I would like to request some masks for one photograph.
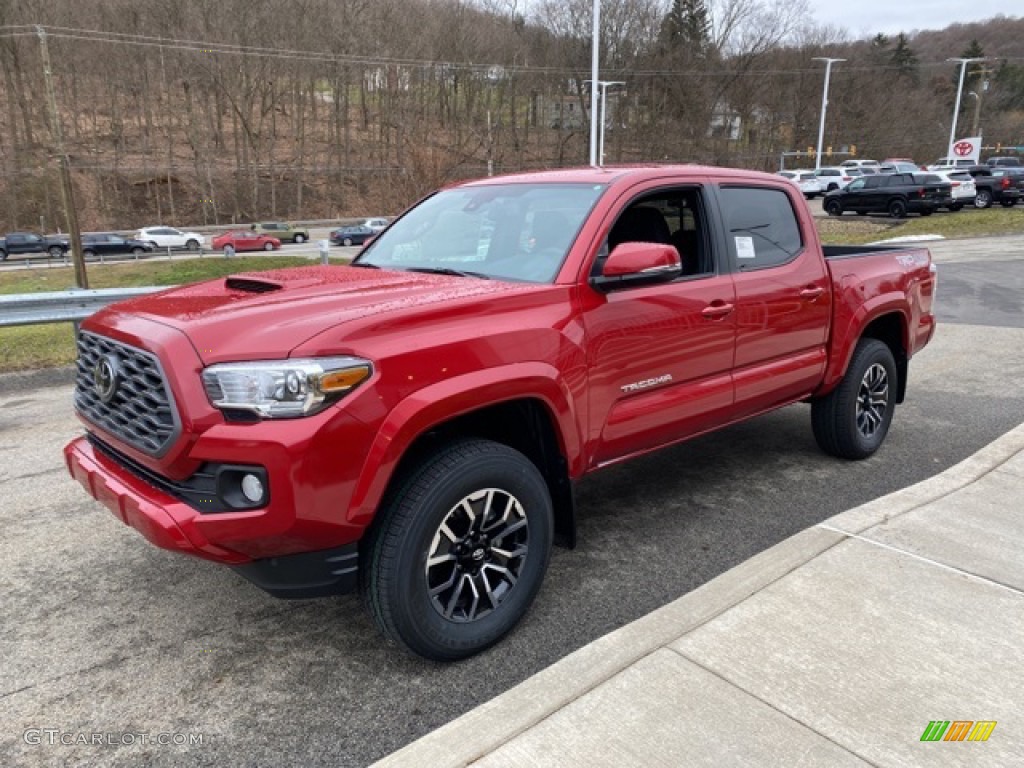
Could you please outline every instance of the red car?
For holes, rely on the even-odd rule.
[[[236,251],[249,251],[260,250],[271,251],[280,248],[281,243],[279,239],[253,231],[231,231],[218,236],[212,240],[213,249],[222,250],[230,246]]]

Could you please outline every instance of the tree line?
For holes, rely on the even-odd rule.
[[[388,0],[0,0],[0,228],[63,228],[54,131],[48,116],[41,35],[50,49],[52,76],[83,229],[128,228],[154,223],[223,224],[266,218],[333,218],[357,214],[393,214],[437,186],[462,178],[534,168],[583,164],[588,161],[591,0]],[[971,69],[964,90],[960,136],[978,120],[988,143],[1024,144],[1019,136],[1024,105],[1024,21],[1009,19],[949,30],[941,52],[927,33],[850,41],[845,31],[814,24],[805,0],[603,0],[600,77],[623,83],[608,92],[606,162],[696,162],[774,170],[782,153],[816,144],[823,74],[816,55],[846,58],[833,72],[825,142],[836,151],[856,145],[859,156],[906,156],[928,161],[945,150],[957,82],[950,55],[994,55]],[[985,50],[990,32],[1008,25],[1017,35],[1000,34],[992,52]]]

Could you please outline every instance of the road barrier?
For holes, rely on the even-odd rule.
[[[27,294],[0,295],[0,327],[80,321],[109,304],[166,289],[172,286],[148,286],[143,287],[104,289],[75,289],[63,291]]]

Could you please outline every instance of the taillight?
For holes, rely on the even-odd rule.
[[[919,197],[923,197],[922,198],[926,196],[926,189],[922,187],[919,191]]]
[[[1010,180],[1008,177],[1004,177],[1001,181],[1001,186],[1004,190],[1010,186]]]

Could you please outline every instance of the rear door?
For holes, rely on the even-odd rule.
[[[736,348],[734,368],[735,403],[733,418],[741,418],[809,395],[820,383],[826,364],[826,346],[831,315],[831,293],[828,272],[816,240],[804,238],[802,226],[813,226],[789,190],[746,184],[721,184],[717,194],[735,281]]]
[[[733,281],[709,225],[708,188],[700,183],[667,187],[648,184],[622,198],[607,238],[595,256],[594,274],[600,271],[601,256],[622,242],[651,242],[675,245],[681,256],[685,274],[672,282],[600,292],[585,284],[581,289],[590,382],[589,434],[591,466],[601,465],[702,432],[727,420],[734,399],[731,372],[735,339],[735,299]]]

